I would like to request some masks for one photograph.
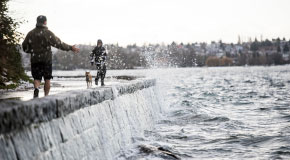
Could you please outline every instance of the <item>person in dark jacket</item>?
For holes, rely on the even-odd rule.
[[[102,40],[99,39],[97,43],[97,45],[93,50],[90,55],[91,59],[91,64],[93,65],[95,61],[96,66],[98,71],[97,70],[97,75],[95,79],[95,84],[98,85],[99,78],[101,78],[101,86],[104,86],[104,80],[106,73],[106,60],[107,54],[106,50],[103,46]]]
[[[74,46],[69,45],[65,43],[64,43],[47,28],[47,19],[46,17],[41,15],[37,17],[37,21],[36,28],[35,28],[28,33],[25,39],[22,44],[22,45],[24,52],[32,54],[31,55],[31,72],[34,79],[34,98],[37,98],[39,93],[39,88],[42,78],[43,77],[45,81],[44,88],[45,95],[46,97],[49,93],[50,89],[50,79],[52,79],[52,55],[51,46],[52,46],[65,51],[70,51],[70,50],[76,53],[80,50]]]

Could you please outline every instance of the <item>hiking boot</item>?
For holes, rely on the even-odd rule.
[[[102,81],[101,84],[101,86],[105,86],[104,81]]]
[[[95,85],[99,86],[98,85],[98,80],[95,80]]]
[[[34,93],[34,97],[32,98],[38,98],[39,96],[39,89],[37,88],[35,88]]]

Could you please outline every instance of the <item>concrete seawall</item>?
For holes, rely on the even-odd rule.
[[[0,160],[11,160],[52,159],[61,159],[66,160],[73,159],[77,160],[82,159],[114,159],[114,156],[123,149],[130,146],[134,141],[134,137],[138,137],[143,135],[144,130],[148,130],[153,129],[155,121],[162,111],[156,87],[156,81],[153,79],[140,79],[119,85],[78,91],[73,91],[24,102],[18,101],[11,101],[0,104]]]

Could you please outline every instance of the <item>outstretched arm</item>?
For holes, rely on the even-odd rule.
[[[67,44],[63,42],[56,36],[50,31],[49,32],[49,39],[50,45],[54,47],[65,51],[69,51],[72,50],[74,52],[79,52],[79,49],[74,46],[76,45],[72,46]]]

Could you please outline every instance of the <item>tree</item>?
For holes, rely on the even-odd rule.
[[[209,57],[206,59],[206,65],[210,67],[213,66],[231,66],[233,64],[233,60],[231,58],[225,57],[220,58],[213,56]]]
[[[286,43],[283,48],[283,52],[285,53],[289,52],[289,47]]]
[[[241,52],[238,56],[237,59],[238,65],[243,65],[247,64],[247,55]]]
[[[225,45],[222,41],[222,40],[219,41],[220,49],[223,49],[221,50],[225,51]]]
[[[266,40],[262,42],[262,46],[264,46],[268,47],[272,46],[272,42],[270,40],[266,39]]]
[[[283,64],[283,59],[281,54],[276,53],[272,55],[274,56],[272,58],[273,60],[275,65],[279,65]]]
[[[276,45],[280,45],[281,39],[278,37],[276,40]]]
[[[279,44],[277,47],[277,52],[280,53],[281,53],[281,48]]]
[[[233,65],[233,59],[226,57],[224,57],[220,59],[220,66],[229,66]]]
[[[212,57],[208,57],[206,60],[205,64],[210,67],[213,66],[219,66],[220,65],[219,62],[219,58],[214,56],[210,56]]]
[[[250,50],[254,52],[258,51],[259,47],[259,43],[256,38],[255,40],[252,44],[251,42]]]
[[[22,34],[16,31],[16,30],[19,26],[21,23],[12,18],[8,15],[8,4],[7,4],[9,0],[1,0],[0,5],[0,52],[1,50],[0,59],[0,88],[5,88],[5,86],[4,82],[12,81],[16,83],[18,83],[21,79],[24,80],[29,80],[29,79],[25,73],[21,62],[21,55],[19,51],[20,47],[19,44],[18,44],[21,38]]]

